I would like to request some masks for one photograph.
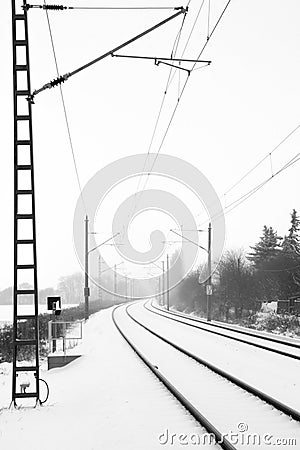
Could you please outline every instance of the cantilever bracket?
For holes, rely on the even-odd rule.
[[[168,63],[164,61],[160,60],[155,60],[155,65],[157,65],[157,67],[160,63],[161,64],[169,66],[173,68],[179,69],[187,72],[188,74],[188,76],[190,76],[191,70],[187,69],[183,67]]]
[[[28,97],[28,101],[33,104],[35,95],[45,90],[46,89],[51,88],[60,84],[69,78],[78,73],[84,70],[107,57],[112,55],[116,52],[141,38],[169,22],[177,17],[182,14],[186,14],[187,10],[186,8],[181,7],[176,13],[172,15],[160,22],[154,25],[143,32],[136,35],[134,37],[119,45],[113,49],[101,55],[93,60],[74,70],[62,76],[60,76],[56,79],[46,84],[41,88],[36,90]]]

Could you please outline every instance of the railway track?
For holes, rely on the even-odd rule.
[[[113,313],[113,319],[116,326],[131,347],[163,384],[206,430],[214,435],[222,448],[234,450],[244,447],[241,443],[230,442],[225,435],[235,429],[241,420],[249,427],[252,433],[262,437],[266,433],[275,437],[279,430],[286,440],[295,437],[300,443],[300,413],[233,376],[216,367],[162,336],[140,321],[133,313],[141,305],[135,304],[117,307]],[[260,442],[258,446],[250,445],[250,448],[269,448],[270,443]],[[295,448],[294,444],[290,447],[285,444],[285,448]]]
[[[129,345],[138,356],[151,371],[163,384],[170,393],[181,403],[200,425],[204,427],[208,432],[213,434],[217,441],[224,441],[219,444],[223,449],[228,450],[237,450],[227,439],[223,439],[220,431],[215,428],[213,424],[212,424],[203,416],[199,410],[197,410],[189,400],[181,394],[181,392],[160,372],[158,367],[151,362],[138,348],[134,343],[132,339],[129,338],[120,326],[117,321],[115,316],[116,314],[116,310],[122,307],[122,305],[119,305],[113,310],[112,317],[114,323],[116,327],[120,333]],[[126,312],[128,315],[128,310],[126,306]]]
[[[167,311],[155,306],[151,301],[151,308],[144,304],[145,308],[152,313],[157,314],[166,318],[206,332],[220,336],[252,346],[290,358],[300,360],[300,344],[278,339],[279,338],[256,334],[250,331],[242,330],[219,324],[203,321],[200,319],[191,317],[172,311]],[[244,338],[240,336],[242,335],[246,336]],[[265,345],[267,341],[269,345]]]

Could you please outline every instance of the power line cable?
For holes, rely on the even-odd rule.
[[[147,153],[147,159],[148,158],[153,142],[156,132],[157,128],[161,115],[164,104],[170,83],[171,74],[174,69],[170,68],[168,76],[166,86],[164,90],[162,101],[159,110],[157,117],[149,146]],[[186,16],[187,15],[184,15],[180,29],[175,39],[171,53],[171,58],[175,57],[177,52],[180,39]],[[143,168],[143,170],[144,170],[147,160],[146,158],[146,161]]]
[[[161,103],[159,109],[154,128],[148,149],[146,158],[143,166],[142,173],[144,172],[149,155],[153,142],[157,129],[158,125],[166,98],[169,87],[173,80],[176,73],[175,69],[172,76],[173,67],[171,68],[169,72],[167,82],[164,91]],[[182,52],[181,57],[182,59],[186,50],[194,30],[205,1],[206,0],[202,0],[202,2],[198,11],[192,27]],[[178,49],[180,37],[181,35],[186,15],[184,15],[181,27],[174,42],[171,54],[171,58],[175,56]],[[140,176],[134,198],[134,202],[133,215],[137,206],[136,199],[137,195],[141,182],[141,178]],[[189,0],[186,9],[187,10],[192,0]],[[178,103],[180,100],[180,93],[178,96]],[[201,67],[206,67],[208,64],[205,65]],[[145,184],[143,190],[145,189],[146,183]]]
[[[149,154],[153,143],[154,138],[161,115],[161,114],[164,104],[170,83],[170,79],[172,74],[173,68],[170,68],[168,76],[166,86],[164,91],[163,98],[161,103],[153,132],[148,150],[148,152],[147,158]],[[171,58],[175,58],[178,49],[179,43],[183,28],[186,17],[186,14],[185,14],[182,21],[181,26],[177,35],[175,39],[171,53]],[[143,169],[144,171],[145,166],[145,164]],[[188,2],[190,3],[191,0]]]
[[[83,195],[77,164],[75,154],[71,132],[67,112],[66,106],[62,89],[62,87],[60,84],[60,93],[64,114],[68,137],[71,150],[74,167],[75,169],[76,177],[80,193],[80,195],[85,212],[87,215],[87,210]],[[59,75],[58,63],[57,59],[54,43],[53,35],[50,21],[48,11],[46,8],[45,10],[47,20],[51,43],[53,54],[57,75],[58,77]],[[46,5],[46,1],[44,0],[44,5]]]
[[[204,4],[204,1],[206,0],[202,0],[202,2],[200,6],[195,19],[193,25],[191,29],[188,37],[182,52],[182,54],[183,56],[185,52],[190,41],[191,37],[193,33],[198,20]]]
[[[138,192],[141,180],[141,176],[138,185],[134,198],[134,204],[133,215],[134,213],[142,194],[145,189],[158,157],[174,118],[180,102],[187,85],[189,78],[190,72],[185,81],[182,89],[180,94],[177,99],[177,102],[175,106],[160,144],[153,162],[149,171],[147,174],[145,182],[142,190]],[[228,1],[224,8],[211,32],[210,37],[212,36],[220,22],[231,1],[232,0],[228,0]],[[208,43],[209,39],[207,39],[200,52],[197,58],[198,59],[200,58]],[[197,22],[199,16],[203,6],[205,0],[203,0],[194,23]],[[164,97],[156,124],[155,131],[161,114],[163,104],[165,100],[165,95]],[[150,149],[149,147],[143,170],[144,170],[147,160],[149,156]],[[196,63],[194,63],[192,67],[191,72],[195,69]],[[188,39],[188,43],[191,36],[191,32]],[[185,51],[187,44],[184,49]],[[171,71],[169,75],[170,78]]]
[[[226,197],[226,195],[230,192],[237,186],[248,176],[258,167],[269,157],[271,157],[274,152],[281,147],[281,145],[287,141],[299,128],[300,130],[300,123],[295,128],[286,135],[276,146],[261,159],[252,167],[240,178],[225,192],[222,195],[222,197]],[[260,183],[255,187],[242,196],[225,207],[225,209],[229,208],[240,200],[243,200],[244,197],[253,195],[252,191],[253,191],[259,187],[260,189]],[[300,154],[298,153],[284,166],[279,170],[281,171],[298,161],[293,161]],[[271,166],[271,177],[268,178],[267,181],[271,180],[274,176],[273,169]],[[196,218],[200,216],[202,214],[196,214]],[[266,179],[265,181],[261,184],[266,184]]]
[[[150,143],[148,148],[147,153],[143,166],[141,174],[143,174],[147,163],[154,139],[163,108],[166,98],[170,84],[170,80],[173,69],[174,68],[170,68],[167,79],[158,113],[155,123],[153,131],[151,136]],[[182,21],[180,28],[175,38],[171,52],[171,58],[175,57],[177,52],[180,39],[186,16],[185,14]],[[134,203],[132,216],[134,215],[137,205],[137,196],[141,182],[142,178],[140,175],[138,183],[134,197]],[[190,0],[188,4],[186,9],[188,9],[188,6],[191,0]]]
[[[235,200],[224,208],[224,213],[227,214],[239,206],[247,200],[253,195],[261,189],[268,183],[281,173],[283,172],[300,160],[300,152],[299,152],[285,164],[273,175],[269,177],[259,184],[257,185],[237,199]],[[218,219],[223,213],[218,213],[201,223],[199,226],[201,226],[213,219]]]
[[[134,212],[137,207],[140,200],[142,194],[145,189],[148,182],[149,177],[153,170],[156,161],[158,157],[166,136],[170,127],[180,102],[183,92],[184,91],[182,91],[179,97],[178,98],[176,105],[173,111],[172,115],[165,132],[162,140],[160,146],[149,171],[146,176],[146,179],[143,187],[141,191],[135,193],[135,199],[137,198],[134,209]],[[184,85],[183,90],[184,90],[188,80],[188,78],[187,78]],[[149,155],[149,151],[147,156],[148,157]],[[146,162],[143,166],[145,167]]]
[[[238,180],[223,194],[226,195],[238,185],[249,175],[258,167],[269,157],[279,148],[299,129],[300,129],[300,124],[298,124],[295,128],[286,135],[275,147],[260,160],[251,168]]]
[[[234,209],[263,187],[266,184],[270,181],[276,176],[278,175],[300,160],[300,153],[297,153],[296,155],[277,171],[277,172],[266,179],[261,183],[242,196],[238,199],[234,201],[230,204],[225,207],[225,210],[230,209],[228,208],[233,207],[227,212],[229,212]]]
[[[208,11],[207,26],[207,39],[211,38],[210,37],[210,16],[211,4],[210,0],[208,0]]]
[[[180,102],[180,101],[185,90],[189,79],[189,74],[186,79],[181,92],[171,116],[170,120],[169,121],[165,132],[163,136],[155,157],[149,172],[148,172],[146,180],[143,188],[141,192],[145,190],[147,182],[156,162],[169,130],[172,123]],[[211,38],[225,13],[231,1],[232,0],[229,0],[224,8],[211,32],[210,37],[205,43],[202,48],[197,58],[198,59],[200,58],[208,43],[210,38]],[[193,71],[196,65],[196,63],[194,63],[192,67],[191,72]]]
[[[193,33],[198,20],[203,7],[204,3],[205,0],[202,0],[202,2],[197,13],[196,17],[194,21],[188,37],[182,52],[181,54],[181,58],[183,58],[184,55]],[[176,71],[175,71],[170,81],[170,85],[172,83],[176,73]]]

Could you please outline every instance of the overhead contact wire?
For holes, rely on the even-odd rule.
[[[159,109],[154,128],[151,138],[146,157],[143,166],[142,171],[143,175],[149,156],[150,152],[154,139],[163,108],[166,98],[169,86],[170,86],[170,81],[173,68],[169,70],[168,76],[161,103]],[[175,38],[173,46],[171,53],[171,57],[175,57],[178,49],[180,38],[186,17],[186,13],[183,17],[181,26]],[[134,204],[132,216],[133,216],[137,207],[139,200],[139,196],[137,200],[136,200],[140,186],[142,177],[140,175],[134,198]],[[188,7],[190,0],[187,6]]]
[[[146,180],[143,190],[145,189],[147,182],[148,179],[153,169],[158,157],[165,140],[169,130],[172,123],[180,102],[180,101],[185,90],[189,79],[189,76],[187,76],[180,95],[178,99],[170,119],[157,152],[157,154],[151,167]],[[228,1],[211,32],[210,37],[213,35],[220,22],[226,11],[231,1],[232,0],[228,0]],[[208,39],[203,46],[197,58],[198,59],[200,58],[207,45],[209,41]],[[191,71],[193,71],[196,65],[196,63],[194,63],[192,68]]]
[[[232,202],[223,209],[225,214],[227,214],[239,206],[247,200],[277,176],[299,161],[300,159],[300,152],[299,152],[285,164],[276,172],[271,176],[267,178],[262,182],[257,185],[237,199]],[[211,217],[207,220],[198,225],[201,226],[210,221],[214,219],[218,219],[223,213],[223,212],[220,212]]]
[[[269,157],[279,148],[280,148],[282,144],[286,142],[299,128],[300,130],[300,124],[299,124],[290,132],[273,148],[271,152],[268,153],[251,168],[236,182],[223,194],[225,195],[227,194],[232,190],[239,184],[249,175],[258,167]]]

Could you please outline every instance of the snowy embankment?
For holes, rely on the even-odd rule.
[[[185,410],[167,391],[131,350],[114,326],[111,319],[111,308],[93,315],[84,327],[84,341],[75,349],[83,356],[64,368],[47,371],[42,367],[40,376],[47,381],[50,387],[50,396],[48,401],[43,407],[15,410],[8,410],[11,392],[10,364],[1,364],[0,369],[5,372],[0,375],[0,448],[8,450],[22,447],[22,450],[53,450],[53,448],[79,450],[120,450],[152,450],[162,448],[182,448],[182,445],[161,445],[158,438],[168,429],[178,433],[193,434],[203,431]]]

